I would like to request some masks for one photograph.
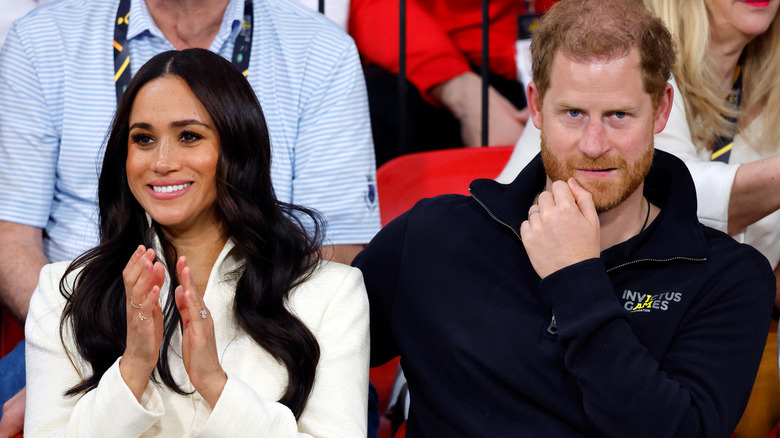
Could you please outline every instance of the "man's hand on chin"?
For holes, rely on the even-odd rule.
[[[532,265],[539,276],[543,278],[563,268],[591,258],[600,257],[600,238],[599,219],[590,193],[581,186],[571,177],[568,182],[558,181],[554,182],[550,191],[544,191],[539,195],[537,203],[530,207],[528,219],[522,223],[520,230],[523,243]]]

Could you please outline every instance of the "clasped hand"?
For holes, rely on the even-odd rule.
[[[587,259],[600,256],[600,240],[599,219],[590,193],[579,185],[574,179],[570,178],[568,182],[558,181],[554,182],[550,191],[543,191],[538,198],[538,203],[531,206],[528,219],[522,223],[520,230],[522,241],[533,267],[541,279],[563,268]]]
[[[127,311],[127,332],[126,347],[120,362],[120,374],[139,402],[157,362],[162,341],[164,320],[159,300],[160,293],[165,277],[165,268],[159,261],[154,262],[155,255],[154,250],[140,245],[131,257],[123,272]],[[180,257],[175,267],[181,284],[174,291],[177,308],[181,316],[182,340],[182,359],[190,381],[197,391],[213,408],[221,393],[227,378],[219,363],[213,321],[195,286],[185,257]]]
[[[441,101],[459,121],[461,128],[461,135],[464,146],[469,147],[475,147],[482,146],[482,105],[482,79],[473,72],[466,72],[432,88],[431,96]],[[520,137],[531,114],[528,109],[519,110],[492,86],[488,88],[488,145],[514,145]]]

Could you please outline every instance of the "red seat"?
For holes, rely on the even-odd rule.
[[[377,180],[382,226],[386,224],[413,206],[418,200],[442,194],[454,193],[467,195],[470,182],[478,178],[496,178],[511,157],[513,146],[501,146],[499,147],[463,148],[416,153],[398,157],[382,165],[377,171]]]
[[[24,331],[22,326],[15,321],[7,310],[3,309],[0,312],[0,357],[2,357],[9,353],[24,337]],[[14,438],[23,438],[23,434],[19,434]]]
[[[371,382],[376,387],[378,398],[378,409],[380,416],[380,421],[378,438],[390,438],[393,436],[392,429],[392,424],[389,418],[384,415],[386,411],[389,403],[389,397],[391,392],[400,358],[401,357],[397,357],[383,365],[371,368],[369,377]]]
[[[478,178],[496,178],[507,163],[513,149],[512,145],[500,147],[451,149],[417,153],[397,157],[381,166],[377,171],[377,183],[382,225],[385,225],[410,208],[421,199],[451,193],[468,195],[468,187],[471,181]],[[371,369],[370,377],[377,390],[379,398],[380,425],[379,438],[390,438],[392,434],[390,421],[384,416],[399,360],[397,358],[382,366]],[[394,436],[403,437],[405,433],[405,424]]]
[[[7,310],[3,309],[0,313],[0,357],[2,357],[9,353],[24,337],[24,331],[22,326],[15,321]]]
[[[406,434],[406,422],[404,422],[399,428],[395,435],[394,434],[394,438],[405,438]]]

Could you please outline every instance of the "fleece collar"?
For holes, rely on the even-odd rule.
[[[698,221],[696,214],[696,195],[693,181],[687,168],[681,160],[663,151],[656,150],[650,171],[645,179],[644,194],[653,204],[661,208],[661,213],[649,227],[637,236],[603,251],[601,255],[608,268],[633,261],[678,259],[705,260],[710,250],[704,234],[704,227]],[[519,232],[520,225],[527,219],[527,213],[536,194],[544,188],[546,177],[541,157],[537,155],[510,184],[505,185],[489,179],[479,179],[472,182],[469,191],[495,218]]]

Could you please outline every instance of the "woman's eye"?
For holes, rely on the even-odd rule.
[[[151,144],[153,142],[152,138],[148,135],[144,134],[135,134],[131,136],[133,143],[143,146]]]
[[[180,141],[184,142],[185,143],[191,143],[201,139],[203,137],[202,136],[198,134],[193,132],[185,131],[180,134]]]
[[[580,116],[581,114],[580,110],[573,109],[569,109],[571,110],[568,110],[568,115],[573,118],[576,118]]]

